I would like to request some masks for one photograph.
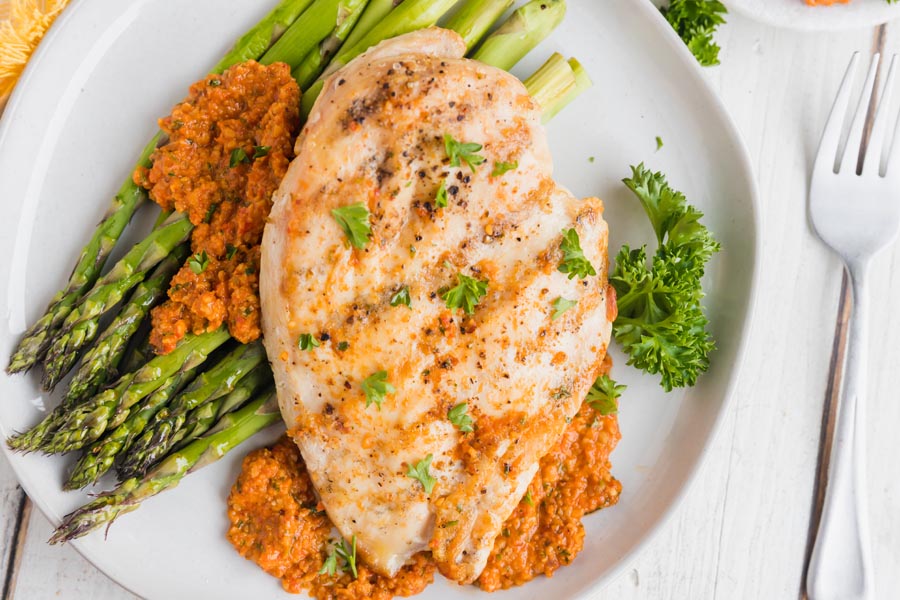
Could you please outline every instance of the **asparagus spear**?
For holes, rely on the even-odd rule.
[[[130,175],[118,191],[102,220],[83,249],[65,287],[56,294],[43,315],[26,331],[11,358],[6,371],[11,374],[28,370],[42,359],[53,337],[81,295],[90,289],[99,276],[108,257],[137,208],[146,198],[146,192],[134,183]],[[212,71],[221,72],[235,63],[259,57],[299,15],[310,4],[312,0],[283,0],[270,13],[243,37]],[[150,167],[150,157],[163,135],[159,131],[145,147],[139,158],[136,166]]]
[[[114,430],[90,446],[76,464],[64,486],[64,489],[71,490],[82,488],[94,483],[109,470],[117,456],[125,454],[150,420],[194,376],[195,368],[172,376],[157,390],[139,405],[133,408],[126,420]]]
[[[363,14],[360,18],[356,26],[347,38],[344,45],[351,47],[357,43],[370,31],[390,13],[392,9],[401,4],[403,0],[370,0]]]
[[[502,15],[514,4],[514,0],[466,0],[454,15],[443,26],[460,34],[466,43],[467,49],[471,51],[481,40],[487,32]]]
[[[548,106],[543,110],[543,122],[547,123],[580,95],[592,87],[592,82],[589,76],[583,67],[574,57],[567,61],[573,73],[575,83],[574,88],[570,89],[566,94],[559,96],[549,102]]]
[[[354,28],[368,4],[368,0],[364,0],[351,9],[346,8],[338,12],[336,26],[328,37],[323,40],[317,47],[310,51],[300,64],[291,73],[301,89],[305,89],[316,80],[335,53],[340,49],[347,37]]]
[[[62,405],[72,406],[95,393],[108,379],[118,366],[125,352],[127,344],[151,309],[166,297],[169,281],[188,255],[190,248],[189,244],[183,244],[157,266],[148,279],[142,282],[136,289],[128,301],[82,359],[81,364],[70,382]]]
[[[187,239],[193,227],[186,216],[174,213],[165,223],[132,248],[104,277],[97,281],[91,290],[78,303],[69,314],[48,350],[44,361],[45,373],[42,382],[45,389],[52,389],[76,362],[79,352],[97,336],[100,318],[120,301],[126,293],[142,281],[149,270],[158,264]]]
[[[509,70],[542,41],[561,23],[566,11],[566,0],[533,0],[518,9],[493,33],[485,41],[471,58],[504,70]]]
[[[251,344],[240,345],[213,367],[200,375],[166,407],[156,414],[152,421],[119,464],[118,469],[121,479],[126,479],[142,475],[168,452],[183,436],[182,429],[189,412],[234,390],[238,382],[258,366],[265,363],[266,356],[262,343],[258,341]]]
[[[177,438],[177,442],[172,447],[176,450],[180,448],[205,434],[214,424],[221,417],[240,408],[254,396],[259,394],[264,387],[271,387],[273,381],[271,369],[267,364],[261,364],[245,377],[240,380],[233,391],[222,397],[206,403],[192,410],[187,416]]]
[[[342,21],[344,12],[354,12],[359,7],[365,5],[366,0],[318,0],[305,12],[298,19],[262,57],[259,61],[264,64],[271,64],[275,62],[284,62],[294,67],[302,62],[310,51],[330,34],[333,29]]]
[[[104,525],[109,525],[120,515],[137,509],[143,501],[159,493],[176,486],[186,475],[218,460],[239,444],[260,431],[277,422],[280,418],[276,396],[272,390],[259,396],[238,411],[225,415],[207,435],[194,441],[180,450],[173,453],[143,478],[127,479],[114,490],[105,493],[65,517],[50,539],[51,544],[61,543],[78,538]]]
[[[63,453],[82,448],[100,438],[104,432],[121,424],[127,417],[132,406],[161,387],[169,377],[179,372],[187,371],[202,363],[210,353],[230,339],[227,329],[221,328],[216,331],[197,336],[187,335],[170,354],[155,357],[137,371],[122,376],[111,388],[101,391],[85,403],[75,407],[63,416],[50,439],[39,448],[46,453]]]
[[[307,117],[324,86],[324,79],[344,66],[354,58],[382,41],[407,33],[432,26],[455,4],[458,0],[406,0],[390,12],[358,41],[352,46],[345,44],[334,58],[318,81],[307,90],[301,99],[301,113]]]
[[[137,370],[144,364],[151,360],[155,354],[150,339],[150,334],[152,327],[152,320],[149,316],[144,318],[133,338],[129,343],[125,351],[117,371],[120,375],[133,372]]]

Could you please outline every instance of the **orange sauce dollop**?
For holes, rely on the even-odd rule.
[[[164,209],[185,212],[195,227],[191,235],[192,252],[198,260],[186,262],[170,283],[169,300],[152,311],[151,343],[159,354],[169,353],[185,334],[213,331],[225,323],[233,337],[246,344],[261,336],[258,287],[259,249],[266,220],[272,205],[272,198],[293,157],[293,141],[299,129],[299,89],[286,64],[278,63],[267,66],[251,61],[235,65],[220,75],[210,75],[191,86],[189,95],[158,123],[169,140],[151,155],[152,167],[136,169],[134,182],[148,190],[150,198]]]

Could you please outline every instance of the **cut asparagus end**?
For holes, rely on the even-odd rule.
[[[467,49],[471,50],[480,42],[490,29],[510,7],[514,4],[514,0],[466,0],[463,4],[443,26],[460,34],[466,44]]]
[[[564,0],[534,0],[516,10],[495,32],[490,35],[471,58],[507,71],[511,69],[542,41],[548,37],[562,21],[566,12],[566,4]]]

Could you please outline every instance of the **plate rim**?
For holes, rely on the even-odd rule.
[[[737,383],[745,367],[749,336],[757,311],[761,265],[759,253],[762,243],[760,204],[758,184],[754,167],[745,141],[723,101],[707,80],[701,67],[681,40],[652,3],[639,1],[633,3],[675,54],[680,54],[688,69],[696,89],[714,109],[726,128],[729,141],[733,143],[735,163],[746,176],[753,229],[752,243],[753,259],[748,281],[749,295],[745,316],[740,329],[741,337],[735,352],[735,363],[730,371],[721,404],[699,454],[669,504],[633,547],[616,559],[603,576],[595,579],[574,594],[574,598],[582,599],[613,582],[654,542],[669,524],[695,486],[696,481],[707,461],[712,447],[720,435],[726,415],[732,408]],[[12,122],[7,116],[15,112],[34,73],[39,69],[47,54],[51,52],[61,31],[79,10],[88,4],[87,0],[72,0],[67,10],[53,23],[28,62],[0,117],[0,146],[4,143]],[[2,452],[15,476],[31,502],[52,525],[59,520],[44,500],[31,494],[30,478],[24,478],[10,458],[11,451],[4,444],[0,444]],[[82,547],[82,540],[73,540],[67,544],[108,579],[135,596],[141,597],[139,592],[101,568]]]

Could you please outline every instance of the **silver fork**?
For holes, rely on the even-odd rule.
[[[900,143],[895,130],[892,143],[888,140],[889,122],[896,117],[891,110],[891,96],[898,59],[893,57],[867,145],[863,146],[868,110],[873,103],[879,55],[873,57],[850,128],[846,144],[840,145],[859,57],[857,52],[851,60],[824,131],[815,163],[810,188],[810,217],[819,237],[842,258],[851,284],[853,303],[845,368],[823,510],[806,579],[807,594],[811,600],[869,600],[874,598],[867,515],[865,409],[869,303],[867,288],[870,258],[891,243],[900,228]],[[886,163],[882,169],[882,156],[887,148]]]

